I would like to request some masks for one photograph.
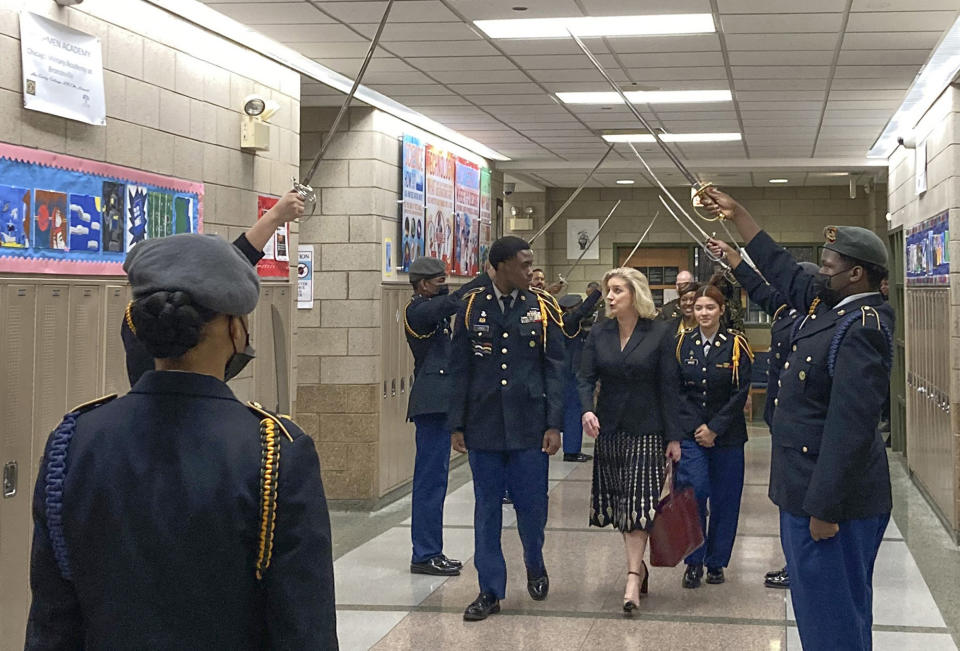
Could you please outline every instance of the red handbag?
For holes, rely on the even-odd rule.
[[[664,492],[656,508],[656,515],[650,536],[650,557],[651,565],[657,567],[675,567],[688,555],[705,543],[700,521],[698,504],[692,487],[685,487],[678,491],[675,487],[674,464],[668,461],[664,486]]]

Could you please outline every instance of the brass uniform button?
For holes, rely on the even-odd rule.
[[[784,364],[784,369],[789,369],[790,365],[789,361]]]
[[[444,375],[445,373],[446,372],[442,369],[440,369],[439,373],[440,375]]]
[[[505,379],[502,379],[501,381],[501,385],[506,386],[508,383],[509,382]]]
[[[812,362],[812,358],[813,357],[809,356],[806,358],[806,362]]]
[[[508,350],[507,348],[502,348],[501,351],[502,354],[507,354]]]
[[[792,346],[792,351],[797,351],[797,346],[795,345]]]
[[[487,301],[488,300],[492,300],[492,295],[488,294],[486,296]]]
[[[817,317],[816,313],[809,316],[813,320],[815,320]]]
[[[505,332],[502,334],[502,338],[507,339],[509,335],[507,332]]]
[[[802,452],[805,453],[809,452],[808,451],[808,447],[807,446],[803,446],[802,448]]]
[[[806,379],[806,375],[805,371],[800,371],[798,375],[799,379],[802,381],[804,381]]]
[[[506,363],[503,363],[501,366],[502,369],[505,370],[509,367],[508,366]]]
[[[779,399],[777,398],[775,398],[774,403],[775,406],[778,406],[779,402]]]
[[[838,311],[838,315],[841,316],[845,315],[846,311],[843,309],[842,309]]]
[[[529,346],[532,348],[536,346],[536,342],[532,340],[529,342]]]

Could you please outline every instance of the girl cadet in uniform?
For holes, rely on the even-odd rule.
[[[237,247],[213,235],[185,234],[143,241],[128,256],[125,266],[135,296],[126,313],[131,329],[156,359],[156,370],[147,371],[124,397],[109,396],[72,410],[50,436],[38,476],[33,505],[35,527],[31,563],[32,600],[25,649],[225,649],[337,649],[330,527],[318,460],[312,440],[290,421],[238,401],[223,380],[249,359],[248,315],[257,306],[259,287],[256,272]]]
[[[678,298],[678,303],[679,315],[670,322],[677,337],[685,332],[689,332],[697,326],[697,319],[694,313],[694,306],[696,299],[696,293],[701,286],[695,282],[690,282],[680,286]]]
[[[680,335],[675,351],[680,370],[680,424],[685,436],[680,443],[681,455],[677,469],[676,484],[693,486],[698,502],[705,543],[685,559],[686,567],[682,582],[683,588],[698,588],[701,584],[704,562],[707,566],[707,583],[715,584],[724,583],[723,570],[729,562],[736,533],[744,476],[744,445],[748,437],[743,410],[749,389],[752,353],[743,335],[731,330],[721,331],[720,324],[725,305],[723,294],[714,285],[706,285],[697,290],[694,310],[699,327]],[[709,529],[707,525],[707,499],[710,503]]]
[[[679,382],[678,370],[674,357],[674,332],[669,321],[655,320],[656,311],[646,278],[633,268],[618,268],[607,272],[603,279],[609,318],[593,327],[584,346],[578,378],[583,428],[589,436],[596,438],[592,488],[590,525],[601,527],[612,525],[623,533],[628,571],[622,610],[629,613],[637,607],[641,594],[647,593],[648,571],[643,559],[648,533],[654,524],[655,508],[663,485],[666,454],[675,460],[680,454],[679,440],[682,435],[677,421],[676,388]],[[594,391],[599,379],[600,387],[594,408]]]

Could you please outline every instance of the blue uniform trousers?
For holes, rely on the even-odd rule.
[[[475,551],[474,562],[478,572],[480,591],[491,594],[502,600],[505,596],[506,582],[506,565],[501,546],[502,514],[502,496],[508,487],[517,516],[517,525],[524,552],[524,561],[530,576],[541,576],[545,570],[542,553],[547,515],[548,457],[539,447],[522,450],[497,451],[469,450],[469,459],[474,481],[475,505],[474,523],[475,531]]]
[[[583,431],[581,417],[581,405],[577,385],[576,376],[571,374],[566,379],[564,398],[564,425],[562,439],[563,453],[568,454],[577,454],[581,452]]]
[[[443,506],[447,488],[450,454],[450,432],[447,428],[445,413],[420,415],[413,418],[416,428],[416,452],[412,494],[412,516],[411,531],[413,563],[425,562],[441,554],[443,546]]]
[[[839,531],[833,538],[816,542],[810,535],[808,517],[800,517],[781,510],[780,515],[781,538],[790,574],[790,591],[802,645],[806,651],[859,651],[872,649],[872,576],[881,541],[889,520],[889,513],[867,518],[839,522]]]
[[[705,543],[685,559],[686,564],[704,564],[709,568],[722,568],[728,565],[736,535],[744,478],[744,445],[703,447],[692,440],[682,440],[681,444],[682,454],[676,470],[676,485],[681,486],[692,486],[697,499]],[[709,527],[707,523],[707,502],[709,498]]]

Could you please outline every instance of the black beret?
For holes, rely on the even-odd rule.
[[[888,263],[886,246],[881,238],[872,231],[862,227],[846,226],[829,226],[824,229],[825,244],[824,248],[860,261],[877,265],[886,269]]]
[[[582,297],[576,294],[567,294],[557,300],[559,304],[563,309],[568,309],[573,308],[580,304],[583,300]]]
[[[427,279],[446,275],[446,270],[444,262],[438,259],[431,257],[417,257],[411,264],[409,270],[410,281],[415,282],[422,279]]]
[[[216,235],[193,234],[180,234],[141,242],[129,253],[123,266],[132,287],[134,298],[141,298],[158,291],[183,291],[189,294],[196,303],[218,313],[233,315],[245,315],[255,310],[259,296],[259,280],[254,268],[238,248]]]
[[[521,251],[531,249],[530,244],[521,238],[514,236],[504,236],[494,242],[491,246],[489,252],[489,262],[495,269],[498,264],[514,257]]]

